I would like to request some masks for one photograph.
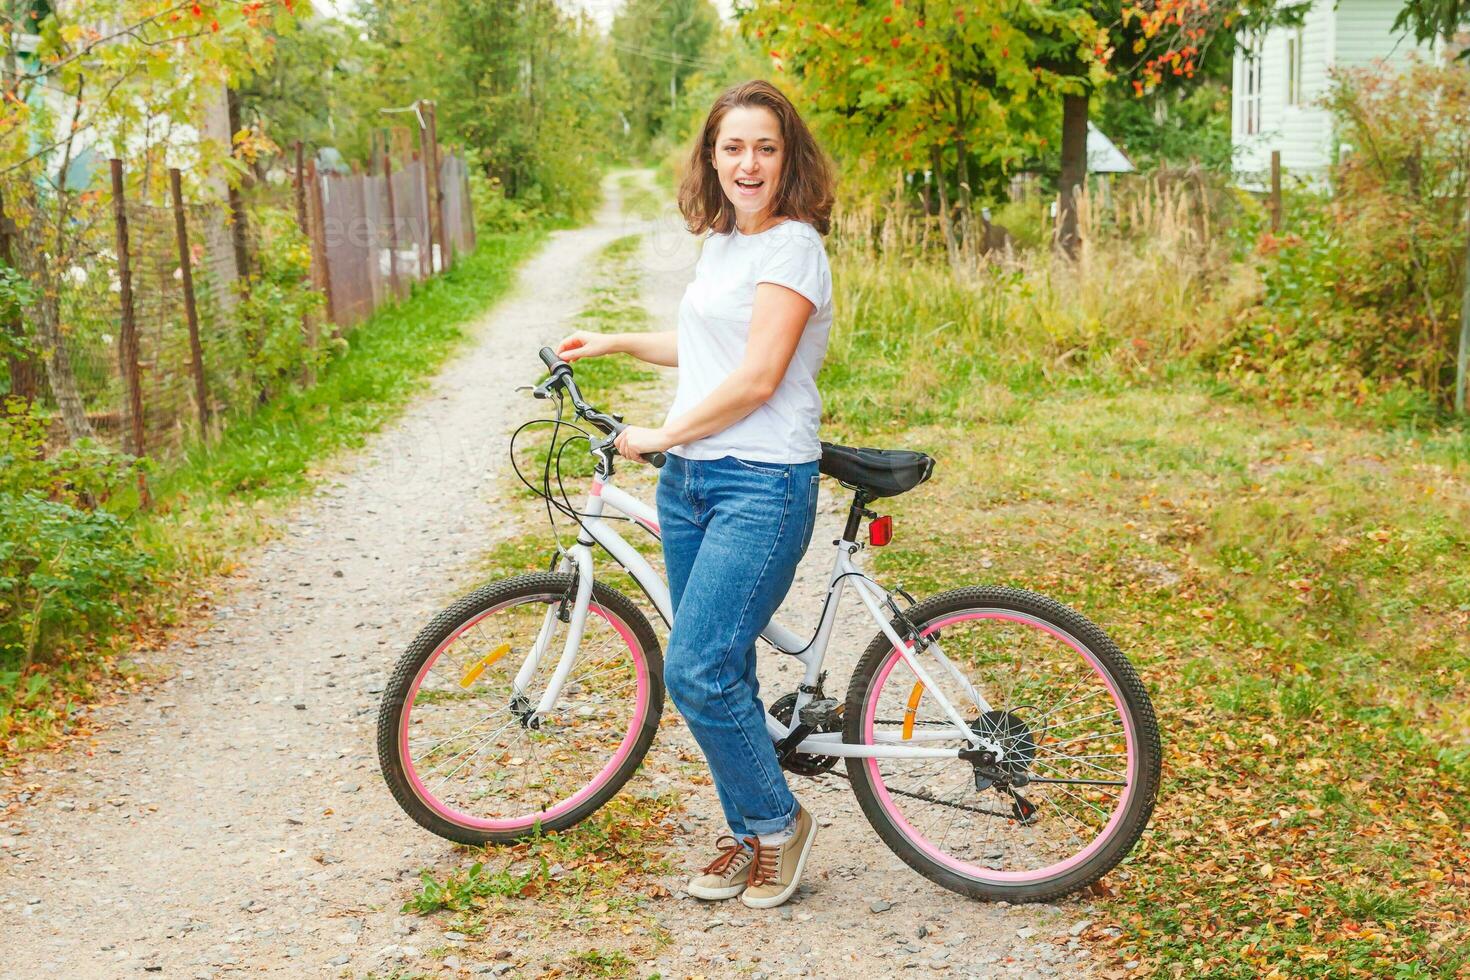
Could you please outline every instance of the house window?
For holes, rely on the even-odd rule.
[[[1262,61],[1259,38],[1251,35],[1243,47],[1243,85],[1241,110],[1242,130],[1243,135],[1254,135],[1260,132],[1262,113]]]
[[[1299,26],[1287,37],[1286,64],[1286,104],[1294,106],[1301,104],[1303,54],[1303,28]]]

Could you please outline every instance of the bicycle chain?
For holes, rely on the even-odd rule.
[[[1014,814],[991,810],[951,801],[942,800],[928,795],[887,787],[887,792],[891,795],[903,796],[983,815],[998,817],[1009,820],[1016,820]],[[851,781],[851,777],[845,773],[834,770],[829,770],[820,776],[836,776],[845,780]]]

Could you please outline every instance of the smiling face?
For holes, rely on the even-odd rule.
[[[747,232],[758,230],[776,198],[784,151],[778,118],[771,110],[758,106],[736,106],[728,111],[721,120],[713,151],[713,164],[726,197],[736,209],[737,225]]]

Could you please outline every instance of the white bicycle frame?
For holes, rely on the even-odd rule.
[[[851,558],[860,548],[859,543],[839,538],[828,586],[828,598],[813,641],[809,644],[773,618],[759,634],[776,648],[802,662],[805,670],[789,723],[783,724],[766,711],[765,725],[773,740],[780,742],[798,726],[802,707],[812,699],[842,596],[850,584],[927,693],[939,704],[953,728],[927,727],[906,737],[896,732],[875,732],[875,745],[845,743],[841,732],[809,733],[794,749],[801,753],[841,757],[914,758],[956,758],[962,749],[913,743],[963,741],[967,747],[1001,753],[1001,746],[977,735],[918,660],[913,646],[895,632],[882,612],[887,596],[859,570]],[[633,548],[602,515],[608,505],[659,535],[657,511],[598,475],[581,512],[582,533],[563,559],[560,571],[577,573],[577,587],[566,640],[550,681],[538,701],[536,712],[544,715],[553,707],[576,660],[593,591],[593,544],[600,544],[639,582],[667,624],[673,622],[673,614],[667,584],[646,559]],[[555,603],[548,610],[535,643],[515,677],[513,691],[523,697],[544,658],[560,614]],[[993,709],[942,651],[937,637],[931,637],[925,647],[983,714]]]

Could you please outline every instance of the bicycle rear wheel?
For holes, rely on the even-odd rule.
[[[911,867],[942,886],[972,897],[1018,902],[1051,900],[1094,883],[1123,859],[1141,835],[1151,814],[1160,775],[1160,741],[1153,708],[1135,671],[1109,638],[1083,616],[1043,596],[1011,588],[969,587],[935,595],[905,612],[922,636],[938,638],[943,655],[968,684],[955,679],[930,652],[920,652],[919,660],[971,730],[994,750],[992,759],[847,758],[848,771],[863,812],[885,843]],[[845,708],[845,741],[875,745],[962,747],[964,737],[882,632],[868,647],[851,681]],[[980,693],[984,706],[967,691],[967,684]]]
[[[550,712],[531,716],[560,659],[568,627],[558,616],[575,583],[572,574],[537,573],[491,583],[451,604],[422,629],[399,660],[381,701],[378,724],[378,749],[382,772],[397,801],[416,822],[437,835],[462,843],[510,842],[537,830],[563,829],[579,822],[615,795],[640,764],[656,732],[663,705],[662,662],[658,641],[647,619],[625,595],[595,582],[577,660]],[[542,629],[551,630],[540,663],[519,697],[513,689],[514,679]]]

